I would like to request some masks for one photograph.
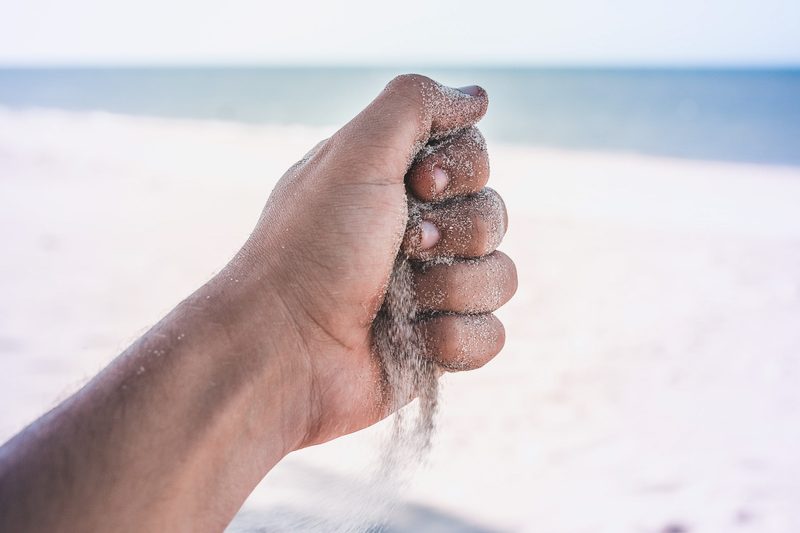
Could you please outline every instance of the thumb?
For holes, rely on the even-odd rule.
[[[331,138],[329,144],[338,148],[352,148],[338,153],[357,153],[358,161],[352,161],[356,169],[365,163],[371,167],[386,169],[388,175],[374,178],[385,183],[402,183],[406,171],[417,151],[430,140],[445,137],[456,131],[472,126],[482,118],[488,107],[488,95],[481,87],[473,86],[457,89],[442,85],[422,75],[408,74],[395,77],[370,104]]]
[[[431,79],[421,75],[409,74],[395,77],[367,110],[396,113],[409,113],[408,119],[415,122],[417,134],[413,142],[426,142],[430,138],[441,138],[473,125],[483,117],[488,107],[488,98],[486,92],[478,86],[471,86],[457,89],[442,85]]]

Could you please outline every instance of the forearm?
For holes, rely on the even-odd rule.
[[[279,302],[265,310],[247,306],[249,290],[263,290],[220,276],[181,304],[80,391],[0,448],[0,530],[13,530],[221,530],[265,473],[302,440],[308,400],[300,396],[308,390],[291,345],[290,324],[285,324]],[[267,328],[275,332],[269,345],[249,341],[251,328]]]

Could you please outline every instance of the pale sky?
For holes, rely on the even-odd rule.
[[[554,0],[547,1],[455,0],[445,2],[413,0],[385,2],[378,0],[289,0],[278,2],[263,0],[0,0],[0,64],[260,63],[329,65],[344,64],[586,64],[656,65],[707,64],[800,64],[800,0],[628,0],[602,1]]]

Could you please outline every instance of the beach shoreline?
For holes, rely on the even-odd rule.
[[[520,283],[518,295],[498,313],[507,328],[507,346],[499,358],[480,371],[446,377],[440,425],[430,462],[405,496],[413,504],[495,530],[574,532],[664,531],[670,523],[692,531],[723,531],[746,524],[750,531],[781,533],[799,528],[800,428],[797,424],[800,332],[800,167],[683,160],[641,155],[501,145],[488,138],[494,187],[504,197],[509,211],[509,234],[500,248],[517,261]],[[0,108],[0,219],[4,260],[0,264],[0,405],[0,438],[6,439],[73,390],[228,261],[248,235],[272,187],[287,168],[334,129],[329,127],[247,125],[230,122],[137,117],[111,114]],[[247,514],[299,506],[298,512],[312,512],[318,500],[336,498],[336,486],[355,485],[382,430],[378,428],[293,454],[268,475],[245,506]]]

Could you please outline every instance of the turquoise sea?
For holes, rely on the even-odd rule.
[[[481,84],[490,92],[491,109],[481,127],[491,140],[529,145],[632,152],[699,159],[800,165],[800,69],[751,70],[689,69],[571,69],[497,68],[443,69],[415,69],[451,85]],[[366,104],[392,76],[410,69],[376,68],[161,67],[157,68],[0,68],[0,106],[11,108],[53,108],[75,110],[99,110],[140,115],[287,124],[334,125],[342,124]]]

